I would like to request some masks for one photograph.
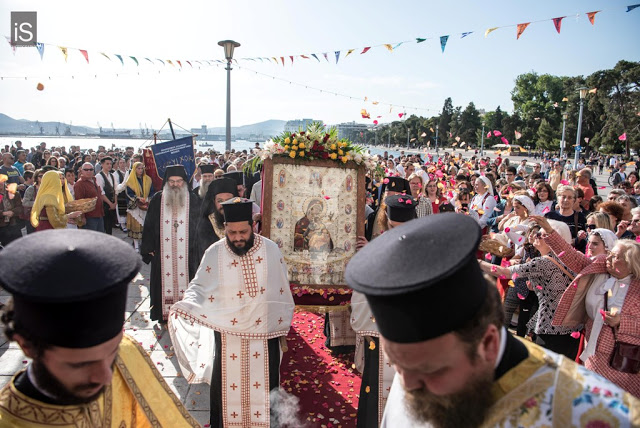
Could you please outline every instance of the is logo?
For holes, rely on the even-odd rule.
[[[37,42],[37,12],[11,12],[11,44],[14,46],[35,46]]]

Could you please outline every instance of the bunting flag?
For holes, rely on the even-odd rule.
[[[44,48],[45,48],[43,43],[38,43],[37,42],[36,47],[40,55],[42,61],[43,58],[44,50]]]
[[[328,58],[328,54],[327,53],[323,53],[323,55],[326,61],[329,62]]]
[[[65,60],[66,63],[67,61],[68,53],[68,49],[65,47],[60,47],[59,45],[59,48],[64,56]]]
[[[362,118],[368,119],[370,118],[370,114],[368,113],[366,109],[361,109],[361,114]]]
[[[488,35],[492,32],[498,29],[500,27],[494,27],[487,29],[485,32],[484,38],[485,37],[486,39]]]
[[[461,39],[464,38],[473,33],[473,31],[469,32],[463,32],[461,36]]]
[[[517,40],[518,40],[530,23],[528,22],[526,23],[517,24]]]
[[[588,92],[588,93],[595,94],[597,92],[597,88],[592,88],[594,89],[590,89]]]
[[[515,139],[518,140],[522,137],[522,134],[520,132],[516,131],[515,132]]]
[[[394,51],[396,49],[403,44],[405,42],[400,42],[396,44],[393,48]]]
[[[80,50],[82,49],[79,50],[81,54],[82,54],[88,64],[89,62],[88,54],[87,50]]]
[[[192,69],[193,67],[191,62],[187,60],[187,61],[185,62],[189,64]],[[132,58],[134,58],[133,56]]]
[[[589,12],[588,11],[587,16],[591,24],[594,25],[595,23],[595,15],[601,11],[592,11],[594,12]]]
[[[338,51],[335,51],[336,63],[337,64],[339,60],[340,54],[342,52]]]
[[[626,12],[629,12],[639,7],[640,7],[640,4],[634,4],[636,5],[631,5],[627,6],[627,8]]]
[[[164,67],[165,63],[164,61],[160,59],[155,59],[160,62],[161,62]]]
[[[121,55],[117,54],[114,55],[120,60],[122,65],[124,65],[123,59]]]
[[[421,43],[427,40],[426,38],[416,38],[416,43]]]
[[[561,29],[562,21],[565,17],[564,16],[562,17],[553,18],[553,23],[558,34],[560,34]]]
[[[308,56],[304,55],[299,55],[304,59],[310,59]]]
[[[320,61],[316,54],[311,54],[319,63]]]
[[[181,69],[182,67],[181,61],[177,60],[176,61],[180,67]]]
[[[372,48],[370,47],[365,47],[361,53],[361,54],[365,54],[367,52]]]
[[[626,141],[627,139],[626,133],[624,133],[617,138],[621,141]]]
[[[393,52],[393,48],[391,44],[384,44],[384,46],[389,50],[387,51]]]
[[[346,55],[345,54],[345,58],[349,56],[349,55],[355,51],[355,49],[349,49]]]
[[[104,53],[103,52],[99,53],[106,58],[110,61],[111,61],[110,57]]]
[[[289,56],[290,59],[292,64],[294,63],[294,56]]]
[[[139,66],[139,63],[136,57],[132,56],[129,57],[136,63],[136,66]]]
[[[175,67],[175,66],[171,60],[166,60],[167,63],[174,67]],[[120,57],[121,61],[122,61],[122,60]]]
[[[440,37],[440,41],[442,52],[443,53],[444,53],[447,41],[448,41],[449,35],[445,35]]]
[[[281,60],[283,66],[285,65],[285,61],[284,57],[280,57],[280,61]]]
[[[17,48],[16,45],[11,42],[11,38],[7,36],[5,36],[5,37],[7,41],[10,45],[11,46],[13,55],[15,56]]]

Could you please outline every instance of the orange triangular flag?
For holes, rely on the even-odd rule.
[[[393,50],[393,48],[391,44],[384,44],[384,45],[391,53]]]
[[[283,67],[285,64],[285,62],[284,57],[280,57],[280,58],[282,62]]]
[[[589,20],[592,25],[594,25],[595,17],[596,14],[600,12],[601,11],[595,11],[591,12],[588,12],[587,15]]]
[[[560,34],[562,21],[565,18],[563,17],[553,18],[553,22],[558,34]]]
[[[517,40],[521,36],[530,23],[522,23],[517,25]]]

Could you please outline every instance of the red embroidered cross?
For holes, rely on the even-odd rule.
[[[229,415],[232,416],[234,419],[238,417],[236,416],[239,416],[235,411],[231,414]]]
[[[237,324],[238,322],[235,317],[233,320],[231,320],[232,325],[236,326],[234,325]]]
[[[241,299],[244,294],[242,291],[239,291],[237,294],[237,296]]]
[[[166,259],[169,259],[170,257],[170,255],[166,255]]]
[[[263,287],[261,287],[260,292],[261,294],[265,293],[263,292],[267,290]]]
[[[234,390],[235,392],[235,390],[238,386],[234,383],[231,385],[229,386]]]
[[[166,240],[164,241],[169,242],[170,239],[168,237],[164,239]]]
[[[211,271],[211,267],[209,266],[207,266],[205,270],[206,270],[207,273],[210,273]]]
[[[168,272],[167,271],[166,276],[170,276],[170,272]]]
[[[283,321],[282,317],[281,316],[278,321],[280,325]]]
[[[181,224],[184,224],[184,221],[182,220],[181,219],[179,223]]]
[[[179,241],[182,242],[185,240],[182,238],[180,238]]]
[[[182,288],[180,291],[181,294],[184,294],[184,290]]]
[[[169,220],[166,220],[165,223],[168,224],[169,224]]]
[[[253,386],[257,389],[262,385],[256,381],[256,382]]]
[[[185,274],[184,273],[180,273],[180,276],[183,277],[184,277]]]
[[[213,302],[214,299],[215,301],[215,299],[211,294],[209,298],[207,298],[211,301],[209,302]]]
[[[386,390],[388,392],[390,392],[390,387],[387,387]]]
[[[284,291],[283,288],[279,288],[281,289],[279,290],[281,295],[282,295]]]
[[[238,359],[238,356],[234,353],[230,355],[230,357],[234,362],[237,357]]]
[[[260,357],[258,356],[262,355],[256,351],[253,355],[256,359]]]
[[[261,413],[258,411],[257,411],[253,414],[257,417],[255,418],[260,418]]]
[[[259,318],[255,321],[256,325],[257,325],[259,326],[262,321],[261,318]]]
[[[259,256],[256,260],[258,263],[261,263],[262,260],[265,260]]]
[[[238,263],[235,259],[231,264],[235,267],[237,267]]]
[[[181,261],[184,257],[180,255],[179,258]]]

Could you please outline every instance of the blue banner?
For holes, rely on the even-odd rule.
[[[163,179],[167,167],[173,165],[183,165],[190,182],[195,170],[195,161],[193,143],[193,136],[186,137],[166,142],[155,144],[150,147],[153,153],[156,165],[158,176]]]

